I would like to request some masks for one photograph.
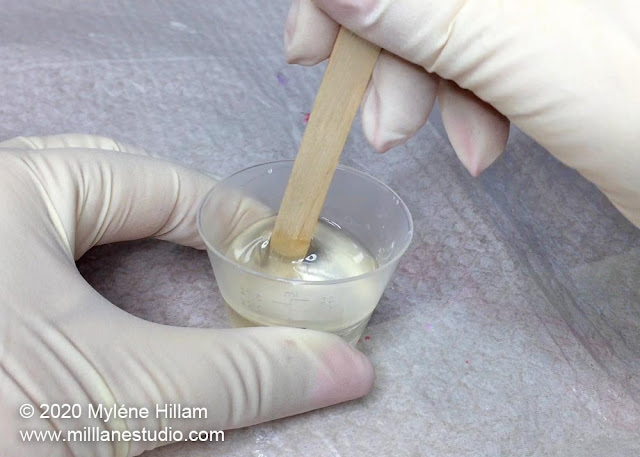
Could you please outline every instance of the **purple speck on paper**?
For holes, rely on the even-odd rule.
[[[278,81],[280,85],[285,86],[286,86],[288,81],[286,77],[280,72],[279,71],[276,75]]]
[[[306,125],[308,122],[310,117],[310,113],[305,113],[303,117],[303,121]]]
[[[430,331],[432,328],[431,324],[429,323],[425,323],[424,327],[426,331]]]

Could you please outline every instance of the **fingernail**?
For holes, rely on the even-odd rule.
[[[379,152],[383,153],[388,151],[393,148],[405,144],[408,140],[410,137],[402,133],[397,132],[387,128],[385,124],[381,122],[378,144],[376,148]]]
[[[285,26],[284,46],[286,59],[288,63],[294,63],[295,56],[291,54],[293,54],[293,41],[295,36],[296,28],[298,20],[298,16],[300,4],[300,0],[293,0],[288,13]]]
[[[379,129],[380,113],[379,109],[380,105],[380,98],[378,93],[372,80],[367,88],[362,106],[362,121],[364,134],[371,145],[379,152],[385,152],[379,148]]]
[[[373,81],[367,90],[363,107],[363,128],[365,135],[370,143],[376,151],[383,153],[394,147],[404,144],[408,140],[409,136],[400,131],[396,131],[390,123],[394,123],[394,119],[385,119],[383,113],[383,108],[380,95]]]
[[[362,397],[372,390],[374,379],[374,370],[368,359],[360,352],[343,341],[340,341],[326,349],[321,355],[321,363],[316,376],[316,384],[313,396],[313,401],[318,408]]]
[[[479,117],[473,118],[465,118],[462,114],[456,117],[452,116],[443,117],[444,124],[452,146],[459,160],[473,177],[477,177],[493,163],[504,151],[508,134],[508,127],[502,127],[499,122],[494,122]]]

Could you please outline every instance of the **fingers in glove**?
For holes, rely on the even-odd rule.
[[[509,121],[492,107],[479,99],[472,93],[459,87],[451,81],[442,80],[439,85],[438,92],[438,100],[445,129],[452,145],[459,159],[472,176],[477,176],[492,164],[503,152],[509,135]]]
[[[309,0],[293,0],[290,8],[285,27],[285,53],[287,62],[303,65],[314,65],[328,58],[330,54],[339,29],[339,25],[318,8]]]
[[[403,144],[417,132],[425,123],[432,109],[436,95],[438,84],[438,78],[421,68],[383,50],[377,62],[362,105],[362,117],[363,129],[366,137],[373,147],[380,152],[385,152],[391,148]]]
[[[170,429],[183,432],[186,438],[191,431],[208,430],[228,430],[301,413],[361,397],[372,389],[374,375],[372,366],[365,356],[338,337],[327,333],[291,328],[198,329],[173,327],[143,321],[116,308],[96,292],[76,273],[69,271],[59,294],[48,300],[47,317],[32,318],[36,313],[11,319],[11,341],[20,341],[20,350],[7,352],[0,373],[0,398],[12,398],[7,407],[0,405],[0,411],[15,411],[23,403],[67,402],[108,409],[122,406],[149,410],[148,417],[89,417],[85,414],[76,421],[52,418],[37,425],[52,430],[81,429],[85,426],[122,433],[146,430],[152,434]],[[99,443],[68,443],[75,455],[132,456],[166,443],[116,441]],[[193,418],[167,413],[166,405],[183,413],[185,407],[194,412]],[[16,443],[17,436],[11,436],[9,441],[21,449],[30,443]],[[18,425],[27,426],[26,422],[12,424],[12,431]],[[22,452],[14,455],[39,455]],[[2,377],[9,374],[10,383]]]
[[[77,148],[107,150],[125,152],[141,155],[149,155],[146,151],[141,148],[112,139],[104,136],[80,134],[61,134],[59,135],[37,137],[17,137],[0,143],[0,148],[9,149],[38,150],[68,148]]]
[[[446,44],[456,18],[469,2],[465,0],[456,0],[448,2],[442,2],[418,0],[408,0],[401,2],[390,0],[314,0],[314,4],[335,20],[366,39],[395,54],[427,68],[433,63]]]
[[[207,196],[207,201],[203,204],[206,209],[200,216],[200,224],[205,240],[215,245],[215,249],[226,253],[226,249],[235,238],[253,224],[267,217],[276,216],[276,211],[248,195],[240,189],[222,182],[217,185],[216,190]]]
[[[286,328],[252,328],[217,330],[168,327],[144,322],[134,325],[118,325],[116,340],[96,341],[97,336],[108,334],[103,324],[93,320],[77,335],[76,341],[87,340],[89,347],[83,351],[91,359],[118,404],[145,406],[153,410],[156,405],[181,405],[191,408],[204,408],[206,413],[195,419],[166,418],[152,414],[146,419],[125,421],[129,430],[160,430],[167,426],[186,433],[192,430],[228,430],[296,414],[361,397],[371,390],[374,377],[373,368],[365,356],[334,335],[314,331]],[[137,455],[145,450],[168,443],[142,443],[131,443],[130,455]],[[108,347],[110,356],[101,353]]]
[[[25,174],[25,179],[35,179],[41,198],[47,205],[50,220],[76,259],[93,246],[112,242],[153,237],[199,248],[204,247],[197,231],[196,216],[200,203],[207,191],[213,187],[216,181],[200,172],[162,160],[130,153],[97,151],[79,148],[71,149],[56,149],[13,154],[15,173]]]

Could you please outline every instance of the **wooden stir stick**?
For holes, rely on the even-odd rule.
[[[305,257],[334,173],[358,108],[361,102],[376,61],[380,52],[380,48],[361,38],[345,28],[341,28],[338,34],[299,149],[277,217],[270,243],[271,252],[287,259],[299,259]]]

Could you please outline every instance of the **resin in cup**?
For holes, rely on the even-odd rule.
[[[377,302],[373,297],[379,292],[375,279],[363,279],[357,290],[358,300],[341,294],[339,284],[322,284],[321,281],[331,281],[360,276],[375,270],[378,266],[377,261],[366,248],[338,225],[326,220],[320,220],[315,230],[307,255],[304,259],[286,260],[269,254],[269,241],[275,222],[275,216],[254,223],[233,240],[226,251],[226,256],[233,262],[265,275],[285,279],[307,282],[298,286],[286,281],[265,282],[262,278],[245,275],[234,287],[228,284],[225,289],[238,292],[225,296],[233,326],[282,325],[316,329],[338,334],[353,344],[352,335],[359,335],[366,324]],[[344,306],[344,299],[350,300],[348,312],[341,313],[334,312],[338,305]]]
[[[232,241],[227,252],[227,256],[239,264],[263,273],[283,278],[310,281],[323,281],[347,278],[364,274],[377,268],[377,263],[374,257],[358,242],[343,231],[337,224],[324,220],[320,220],[315,230],[307,255],[304,259],[286,260],[270,254],[269,241],[275,222],[275,216],[258,221],[250,226]]]
[[[266,263],[269,254],[268,243],[275,218],[293,168],[293,161],[279,161],[249,167],[230,176],[214,186],[204,199],[198,213],[198,229],[208,253],[220,293],[226,303],[232,326],[286,326],[332,332],[353,345],[358,341],[412,238],[413,226],[409,210],[396,193],[378,180],[359,171],[338,165],[329,189],[313,245],[306,257],[295,262]]]

